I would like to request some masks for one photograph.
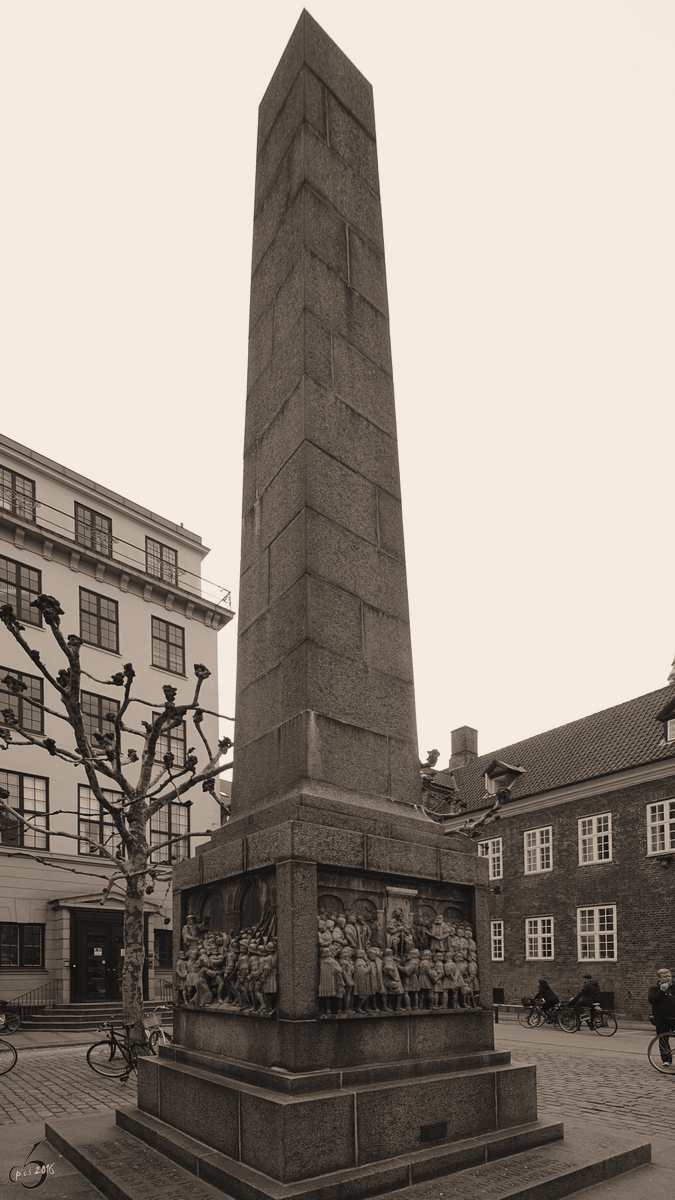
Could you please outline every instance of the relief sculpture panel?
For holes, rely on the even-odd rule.
[[[319,963],[319,1008],[321,1017],[364,1017],[395,1013],[407,1014],[480,1007],[476,943],[470,918],[471,899],[469,888],[416,888],[388,887],[375,881],[324,876],[319,885],[317,928]]]

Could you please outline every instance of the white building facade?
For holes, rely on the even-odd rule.
[[[131,661],[137,674],[132,693],[162,708],[164,684],[177,688],[177,703],[190,701],[195,687],[193,664],[202,662],[212,671],[199,696],[204,708],[217,713],[217,634],[232,618],[229,592],[202,580],[201,563],[208,552],[198,536],[70,470],[0,435],[0,605],[11,603],[26,629],[24,636],[53,674],[68,664],[31,601],[42,592],[56,597],[64,611],[62,631],[82,638],[81,662],[89,677],[82,695],[91,731],[108,732],[105,716],[121,698],[123,689],[104,683]],[[55,1002],[113,1001],[119,998],[123,949],[122,929],[123,883],[114,884],[109,897],[100,903],[113,867],[79,837],[85,834],[114,847],[112,824],[89,789],[84,771],[38,747],[11,744],[0,753],[0,785],[10,792],[10,803],[38,827],[31,831],[0,815],[0,999],[12,1000],[35,991]],[[6,628],[0,623],[0,710],[11,708],[20,726],[74,751],[74,737],[65,722],[28,704],[30,695],[58,712],[60,699]],[[156,855],[163,864],[193,854],[207,831],[220,825],[221,809],[216,798],[197,787],[190,793],[191,807],[172,804],[158,812],[150,828],[150,841],[159,844],[171,836],[185,835],[182,841]],[[171,884],[158,883],[146,900],[146,998],[159,997],[161,979],[171,977]],[[173,732],[163,751],[171,750],[178,766],[188,747],[202,745],[192,724]],[[212,748],[219,738],[217,717],[207,715],[202,726]],[[8,673],[23,680],[27,689],[16,697],[3,682]],[[146,716],[138,706],[136,721]]]

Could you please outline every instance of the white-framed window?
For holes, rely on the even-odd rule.
[[[610,813],[603,813],[578,819],[578,837],[579,865],[601,862],[612,861],[612,826]]]
[[[648,845],[648,855],[675,851],[675,799],[670,799],[647,805]]]
[[[616,905],[609,905],[577,909],[578,961],[588,961],[617,960],[616,921]]]
[[[526,959],[554,959],[554,917],[537,917],[535,918],[527,918],[525,922],[525,953]]]
[[[502,879],[502,839],[498,838],[478,843],[478,852],[479,856],[488,858],[489,867],[489,880]]]
[[[666,739],[668,742],[675,741],[675,718],[667,720],[666,727]]]
[[[552,870],[552,826],[529,830],[524,833],[524,870],[526,874]]]
[[[491,957],[492,961],[504,961],[504,925],[503,921],[491,921]]]

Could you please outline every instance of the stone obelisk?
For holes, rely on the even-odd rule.
[[[116,1135],[71,1126],[52,1131],[53,1141],[110,1197],[141,1195],[258,1200],[360,1200],[458,1171],[462,1177],[442,1185],[450,1196],[514,1196],[519,1173],[526,1196],[559,1197],[605,1176],[605,1146],[562,1147],[562,1124],[537,1120],[534,1066],[510,1066],[508,1054],[494,1052],[487,868],[469,837],[445,836],[421,811],[382,231],[371,86],[305,11],[260,106],[246,431],[233,816],[193,858],[174,865],[174,946],[192,955],[174,1016],[174,1044],[138,1062],[138,1109],[118,1110]],[[404,999],[398,973],[415,978],[415,954],[430,958],[445,948],[449,978],[461,962],[463,1001],[446,1002],[420,978]],[[326,991],[326,973],[338,969],[347,988],[351,953],[355,967],[373,980],[351,1007],[337,988]],[[645,1160],[648,1147],[615,1155],[609,1175]]]
[[[384,253],[372,89],[358,71],[305,12],[260,105],[253,245],[245,447],[233,812],[238,815],[306,790],[375,807],[417,803],[420,789]]]

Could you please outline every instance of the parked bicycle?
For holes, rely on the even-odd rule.
[[[13,1068],[17,1061],[18,1053],[15,1047],[10,1043],[0,1039],[0,1075],[6,1074]]]
[[[590,1018],[584,1020],[598,1035],[608,1037],[617,1032],[617,1021],[613,1012],[598,1007],[591,1009]],[[579,1010],[568,1005],[564,1005],[558,1019],[558,1024],[565,1032],[574,1033],[580,1030],[582,1022],[581,1014]]]
[[[151,1019],[146,1020],[146,1025],[149,1035],[149,1044],[152,1052],[156,1054],[158,1045],[164,1045],[173,1043],[173,1037],[162,1027],[160,1014],[167,1012],[173,1012],[173,1005],[166,1003],[157,1006],[154,1010],[154,1021]]]
[[[131,1026],[123,1026],[124,1033],[119,1035],[114,1026],[114,1018],[110,1018],[98,1028],[98,1032],[107,1032],[107,1037],[89,1047],[86,1057],[88,1065],[97,1073],[108,1078],[118,1078],[125,1083],[131,1074],[136,1070],[138,1057],[150,1055],[153,1051],[148,1043],[133,1042],[130,1035]]]
[[[0,1032],[7,1034],[12,1034],[20,1028],[21,1024],[21,1019],[19,1011],[11,1007],[7,1001],[0,1001]]]

